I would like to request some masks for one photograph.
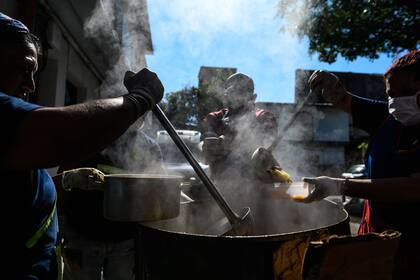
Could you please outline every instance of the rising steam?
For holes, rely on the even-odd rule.
[[[136,72],[147,66],[144,55],[150,52],[152,48],[148,20],[146,1],[142,1],[124,0],[120,1],[108,0],[98,0],[95,8],[90,18],[87,19],[84,26],[86,36],[93,39],[98,47],[107,55],[106,60],[110,62],[108,66],[109,70],[106,73],[106,77],[101,88],[101,97],[118,96],[127,91],[123,87],[122,82],[125,71],[130,70]]]
[[[161,15],[165,20],[158,22],[155,29],[163,39],[160,49],[171,48],[170,41],[177,40],[188,42],[187,54],[181,60],[186,64],[192,61],[202,61],[201,65],[214,63],[218,59],[207,56],[207,50],[220,42],[219,34],[243,40],[246,37],[248,43],[253,46],[255,55],[250,56],[244,52],[239,44],[233,53],[225,53],[221,48],[220,56],[227,65],[216,65],[223,67],[238,67],[241,71],[245,71],[253,77],[260,100],[271,99],[275,96],[283,94],[285,90],[294,90],[294,70],[299,66],[304,68],[302,56],[306,52],[296,37],[288,33],[268,32],[270,26],[277,23],[276,12],[276,5],[267,0],[251,1],[234,0],[230,1],[217,0],[213,1],[154,0],[154,6],[163,11]],[[126,92],[122,84],[123,76],[127,69],[137,71],[146,66],[144,58],[145,50],[151,50],[146,1],[126,0],[119,1],[109,0],[98,0],[96,8],[85,24],[86,34],[97,42],[98,46],[104,47],[112,62],[100,90],[102,97],[119,96]],[[247,206],[250,197],[254,196],[256,192],[251,182],[239,180],[244,178],[242,173],[251,171],[232,168],[224,176],[231,179],[217,184],[223,193],[228,196],[235,207]],[[312,163],[311,151],[294,146],[285,145],[285,141],[275,152],[276,157],[282,166],[299,180],[301,175],[311,175],[306,167]],[[241,133],[237,136],[242,147],[232,154],[232,166],[238,164],[237,160],[251,156],[256,147],[265,145],[249,125],[249,121],[245,119],[237,119],[232,125]],[[118,161],[130,165],[127,161],[132,155],[132,146],[123,139],[108,153]],[[305,10],[301,10],[286,19],[296,25],[307,19]],[[305,126],[292,126],[290,135],[296,134],[310,135]],[[277,119],[280,124],[290,118],[291,110],[283,110]],[[287,77],[289,85],[278,83],[279,77]],[[266,213],[271,220],[282,213]],[[176,76],[178,65],[174,65],[171,74]],[[269,60],[278,63],[271,67],[266,66]],[[266,85],[276,84],[275,92],[268,92],[274,88]],[[237,185],[241,182],[242,190],[229,185]],[[295,210],[296,204],[287,202],[290,207]],[[143,162],[153,162],[144,155]],[[255,69],[265,69],[265,73],[260,73]],[[170,52],[173,56],[167,59],[175,59],[175,53]],[[307,114],[315,114],[315,112],[308,110]],[[157,9],[151,13],[158,14]],[[242,168],[249,168],[245,164]]]
[[[106,54],[106,61],[109,61],[108,70],[105,74],[105,78],[100,88],[101,98],[121,96],[127,92],[122,82],[125,72],[129,70],[136,72],[147,66],[144,55],[152,50],[146,3],[146,1],[122,0],[123,1],[107,0],[98,0],[95,8],[91,16],[86,21],[84,25],[85,34],[94,41],[99,48]],[[128,172],[139,172],[162,173],[162,167],[153,154],[142,150],[153,148],[142,134],[136,135],[137,130],[142,126],[145,118],[143,117],[130,127],[128,131],[123,135],[112,145],[105,152],[114,162],[122,167]],[[143,165],[139,161],[149,163],[149,166],[139,168]]]

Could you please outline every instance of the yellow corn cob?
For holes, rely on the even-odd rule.
[[[292,179],[290,175],[286,172],[284,170],[280,170],[276,168],[272,168],[271,171],[272,174],[276,180],[277,181],[281,183],[292,183]]]

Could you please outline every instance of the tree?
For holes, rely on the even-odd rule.
[[[407,50],[418,48],[420,44],[420,1],[416,0],[310,0],[280,0],[278,4],[278,14],[285,20],[281,30],[296,33],[299,38],[309,37],[309,54],[318,53],[320,61],[331,63],[335,62],[339,54],[347,60],[352,61],[359,56],[368,58],[372,60],[378,58],[380,53],[386,53],[390,55],[395,55]]]
[[[163,110],[176,129],[197,129],[197,98],[199,90],[195,87],[186,87],[179,91],[174,92],[166,94],[164,100],[161,104]]]

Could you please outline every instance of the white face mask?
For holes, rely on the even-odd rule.
[[[409,96],[393,98],[389,98],[388,104],[388,108],[389,112],[395,119],[401,123],[406,126],[410,126],[415,125],[420,123],[420,109],[417,104],[417,96],[420,92],[419,92],[412,96]]]

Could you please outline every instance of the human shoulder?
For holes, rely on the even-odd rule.
[[[276,118],[274,114],[271,112],[263,109],[257,108],[256,107],[255,113],[257,120],[262,121],[267,121],[276,122]]]
[[[4,110],[8,110],[5,112],[11,112],[15,111],[18,112],[27,111],[31,111],[35,109],[40,108],[41,106],[31,103],[25,101],[19,98],[8,95],[0,91],[0,107],[4,114]]]
[[[266,116],[273,116],[275,115],[271,112],[263,109],[257,108],[255,109],[255,113],[257,117]]]
[[[217,111],[211,112],[207,114],[206,118],[220,119],[224,117],[224,116],[228,114],[229,110],[228,108],[223,108]]]
[[[29,112],[41,107],[31,103],[26,102],[19,98],[14,97],[6,94],[0,91],[0,125],[2,128],[4,134],[13,134],[16,130],[19,124],[24,118],[28,112]]]

